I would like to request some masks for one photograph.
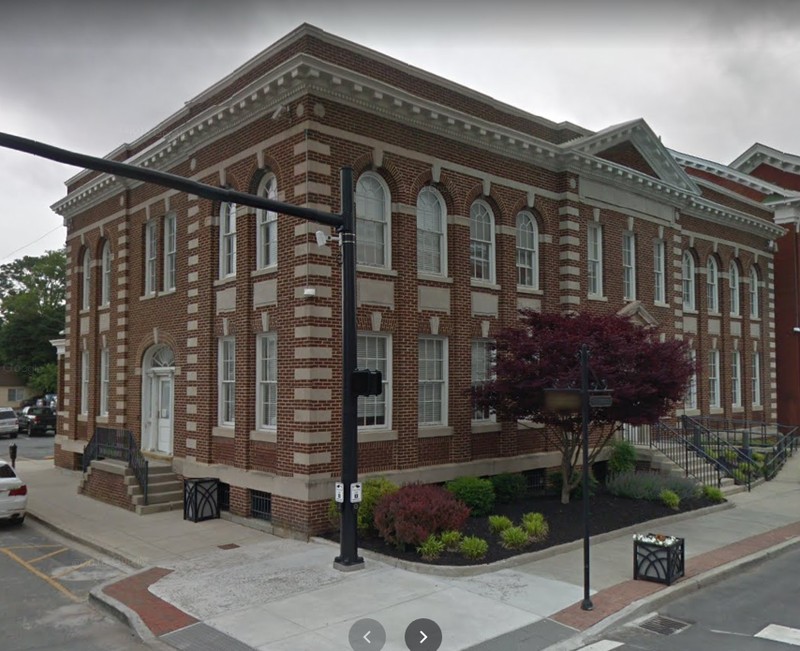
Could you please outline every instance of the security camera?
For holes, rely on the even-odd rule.
[[[800,326],[797,326],[793,327],[793,332],[798,333],[800,333]]]
[[[315,234],[316,242],[319,247],[327,245],[328,237],[325,232],[321,230],[317,230]]]

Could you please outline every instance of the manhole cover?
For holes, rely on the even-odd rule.
[[[688,627],[690,624],[681,621],[658,615],[656,615],[640,623],[639,627],[652,632],[662,635],[670,635],[681,631]]]

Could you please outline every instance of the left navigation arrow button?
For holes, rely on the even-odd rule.
[[[367,618],[356,621],[351,627],[348,638],[351,648],[355,651],[379,651],[384,647],[386,640],[386,632],[383,626],[376,620]]]

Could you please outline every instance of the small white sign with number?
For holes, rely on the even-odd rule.
[[[341,482],[336,482],[335,487],[335,502],[340,503],[344,503],[344,484]]]
[[[351,503],[360,503],[362,500],[362,483],[353,483],[350,487],[350,499]]]

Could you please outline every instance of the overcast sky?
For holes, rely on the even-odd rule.
[[[795,0],[598,1],[416,0],[305,1],[301,0],[23,0],[0,4],[0,130],[101,157],[124,142],[130,142],[181,107],[186,102],[304,21],[528,111],[555,121],[567,120],[593,130],[642,116],[668,147],[727,164],[756,141],[800,155],[800,3]],[[65,195],[64,181],[79,169],[0,148],[0,264],[62,246],[66,235],[60,218],[48,207]]]

